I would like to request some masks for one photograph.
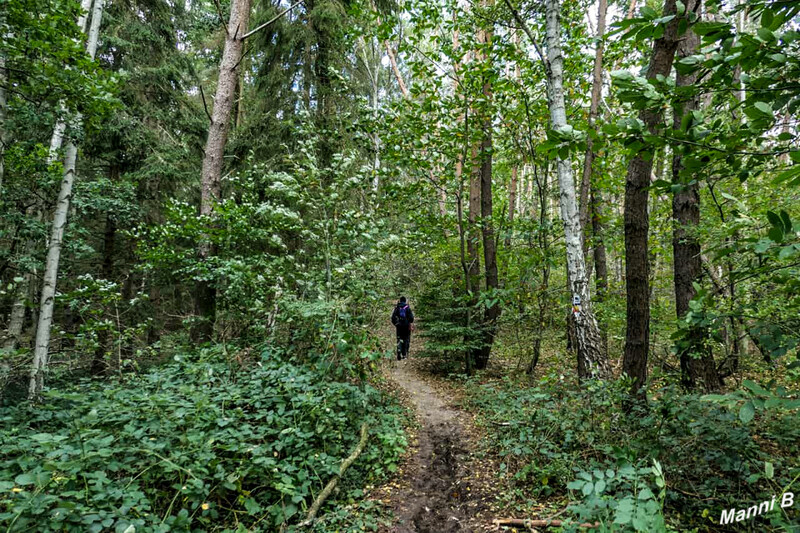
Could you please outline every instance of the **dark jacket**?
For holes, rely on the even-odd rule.
[[[410,324],[414,322],[414,315],[408,303],[403,304],[399,303],[395,306],[390,320],[397,329],[398,333],[410,331]],[[406,317],[405,321],[400,318],[400,311],[404,306],[406,309]]]

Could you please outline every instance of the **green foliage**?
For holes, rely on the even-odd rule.
[[[241,526],[254,530],[271,531],[278,525],[297,521],[318,491],[337,470],[358,439],[358,427],[368,421],[371,433],[366,449],[344,479],[339,499],[359,498],[364,483],[381,478],[394,469],[407,444],[401,427],[402,411],[371,386],[331,380],[318,365],[282,362],[268,351],[258,360],[246,360],[242,366],[215,350],[174,357],[176,361],[114,383],[81,382],[48,394],[43,405],[24,405],[0,410],[4,431],[0,439],[0,522],[10,531],[24,531],[34,526],[38,531],[126,531],[132,525],[139,531],[193,531]]]
[[[524,496],[533,499],[571,491],[572,513],[581,521],[599,521],[607,530],[632,531],[686,530],[701,526],[722,508],[736,507],[741,502],[772,497],[773,482],[782,487],[790,485],[800,470],[797,460],[797,429],[800,418],[795,400],[786,399],[786,390],[770,395],[765,389],[749,384],[756,391],[746,398],[764,414],[754,419],[747,409],[741,413],[742,396],[706,397],[683,394],[671,387],[660,389],[646,408],[626,408],[626,382],[590,383],[581,391],[557,376],[549,375],[531,387],[510,379],[484,385],[468,382],[466,406],[478,415],[480,422],[490,428],[488,445],[503,457],[504,470]],[[695,494],[709,495],[710,500],[696,499]],[[765,462],[774,479],[767,475]]]
[[[666,491],[666,483],[664,473],[659,462],[654,460],[652,466],[636,467],[626,464],[617,469],[611,468],[596,468],[591,471],[580,471],[576,479],[567,485],[568,489],[578,491],[582,499],[578,504],[572,505],[571,509],[579,520],[599,520],[601,524],[599,531],[629,530],[651,532],[664,532],[668,530],[663,515],[663,508]]]

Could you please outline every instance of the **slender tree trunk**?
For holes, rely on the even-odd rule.
[[[567,268],[573,302],[573,309],[570,316],[573,344],[577,352],[578,364],[578,374],[580,378],[592,377],[605,378],[610,377],[611,372],[597,322],[591,310],[591,306],[587,275],[581,240],[581,228],[573,173],[569,160],[557,159],[557,171],[560,194],[561,217],[564,226],[567,256]],[[560,9],[558,0],[546,0],[546,23],[548,98],[551,126],[556,131],[568,125],[563,92],[563,59],[561,50],[559,13]]]
[[[636,154],[629,164],[626,178],[624,224],[626,262],[625,267],[627,294],[627,320],[626,339],[623,360],[623,370],[633,381],[631,393],[646,402],[645,384],[647,379],[647,365],[649,349],[649,322],[650,316],[648,246],[649,221],[648,212],[648,199],[654,152]],[[666,24],[663,36],[655,41],[646,76],[648,80],[654,80],[658,76],[668,77],[678,43],[677,38],[678,18],[676,14],[676,0],[666,0],[663,11],[664,16],[676,16]],[[640,112],[639,118],[643,121],[649,132],[654,135],[663,127],[663,115],[661,111],[648,109]]]
[[[514,218],[516,213],[517,195],[519,183],[518,178],[518,165],[514,164],[511,169],[511,176],[509,186],[508,215],[509,228],[508,233],[504,241],[505,247],[510,249],[511,243],[511,234],[513,231]]]
[[[209,128],[202,169],[202,182],[200,216],[213,218],[213,205],[221,199],[221,178],[223,167],[223,158],[229,130],[237,82],[237,70],[241,61],[244,42],[241,37],[247,32],[250,13],[250,0],[233,0],[215,96],[211,123]],[[206,342],[211,340],[216,316],[216,288],[213,282],[206,280],[199,280],[195,286],[194,305],[198,321],[192,329],[192,337],[195,342]],[[203,236],[198,244],[198,256],[201,261],[207,261],[215,252],[215,248],[207,236]]]
[[[493,225],[492,179],[493,162],[492,153],[492,89],[491,84],[487,79],[483,85],[483,93],[484,99],[483,106],[480,110],[482,134],[479,157],[480,165],[480,182],[481,230],[482,236],[485,273],[485,286],[488,291],[496,290],[499,286],[498,268],[496,257],[496,244]],[[483,369],[487,366],[496,331],[496,321],[500,314],[500,307],[498,303],[486,308],[481,329],[482,334],[481,347],[475,362],[477,369]],[[480,40],[484,46],[482,57],[487,69],[491,68],[492,59],[491,54],[492,30],[487,29],[480,32]],[[483,5],[490,5],[488,1]]]
[[[538,292],[538,313],[533,348],[533,355],[526,371],[529,376],[533,374],[540,358],[543,334],[547,327],[546,321],[547,312],[550,307],[549,288],[550,268],[550,245],[548,207],[547,201],[548,193],[548,177],[546,172],[543,180],[539,178],[537,167],[534,161],[532,184],[535,180],[539,201],[537,241],[542,258],[541,281]]]
[[[603,202],[602,193],[593,183],[590,193],[591,216],[594,251],[593,256],[595,269],[596,287],[595,302],[604,302],[608,288],[608,278],[607,255],[604,239],[605,230],[602,217]],[[601,333],[605,345],[607,346],[607,338],[606,331],[599,319]]]
[[[4,156],[9,138],[6,125],[7,111],[7,99],[6,86],[8,82],[8,77],[5,62],[5,56],[0,55],[0,195],[2,195],[5,168],[4,161]]]
[[[384,45],[389,59],[392,70],[402,94],[406,98],[408,99],[409,93],[398,67],[395,54],[389,42],[384,40]]]
[[[62,241],[66,224],[75,172],[75,165],[77,153],[77,148],[74,143],[69,142],[66,149],[64,173],[55,212],[45,268],[42,293],[40,303],[40,312],[35,344],[34,358],[31,370],[29,388],[29,399],[37,399],[43,389],[44,383],[44,375],[48,368],[49,358],[50,331],[53,317],[54,301]]]
[[[595,155],[592,137],[598,115],[603,79],[603,54],[604,48],[603,41],[606,23],[607,0],[600,0],[598,6],[598,20],[596,37],[597,41],[593,69],[593,76],[590,107],[588,118],[588,125],[587,148],[585,153],[580,194],[580,217],[582,229],[583,248],[584,258],[588,255],[589,244],[590,198],[592,188],[593,166]]]
[[[381,164],[380,153],[380,138],[377,129],[379,114],[380,62],[381,57],[376,51],[375,55],[377,59],[372,72],[372,95],[373,117],[375,124],[376,130],[373,137],[374,148],[373,169],[374,173],[373,182],[373,189],[377,194],[380,184],[379,172]]]
[[[303,95],[304,109],[310,112],[311,108],[311,90],[313,78],[312,67],[313,63],[312,44],[311,39],[306,38],[305,43],[303,57],[302,93]],[[308,17],[308,13],[306,12],[303,16],[305,25],[311,26]]]
[[[478,144],[472,144],[471,148],[469,172],[469,190],[467,220],[467,235],[468,283],[469,290],[467,327],[468,331],[465,340],[468,344],[469,348],[466,355],[468,369],[474,368],[476,360],[480,357],[480,350],[475,348],[475,336],[469,332],[480,327],[480,320],[476,319],[477,315],[476,307],[481,290],[480,278],[479,237],[478,221],[480,210],[480,200],[481,184],[480,167],[478,163]]]
[[[33,288],[33,271],[28,271],[23,276],[23,281],[18,285],[10,317],[4,348],[13,350],[18,346],[22,331],[24,327],[27,295]],[[63,138],[66,127],[64,120],[65,109],[62,103],[60,107],[60,115],[56,122],[51,138],[47,162],[48,166],[53,164],[57,159],[63,142]],[[81,7],[81,13],[78,18],[77,24],[81,31],[85,31],[89,11],[93,0],[82,0]],[[3,135],[7,133],[5,128],[0,128],[0,191],[4,175],[3,156],[8,139]],[[42,218],[42,210],[41,201],[37,198],[36,202],[26,210],[26,217],[33,218],[38,223]],[[0,110],[3,114],[3,119],[0,124],[4,123],[6,109],[5,92],[6,71],[3,64],[0,68],[3,78],[0,82],[3,101]],[[36,248],[36,243],[33,238],[27,238],[24,252],[29,255],[33,253]]]
[[[700,201],[698,185],[691,175],[685,175],[683,159],[690,149],[689,145],[673,147],[672,176],[673,183],[682,187],[672,197],[674,286],[678,321],[684,319],[689,311],[689,304],[696,294],[694,283],[700,283],[702,278],[702,268],[701,247],[697,235],[700,219]],[[688,344],[679,351],[682,382],[687,389],[692,390],[699,384],[706,393],[718,389],[720,384],[713,355],[704,343],[707,333],[704,328],[690,327]],[[699,107],[699,96],[695,94],[677,105],[674,110],[673,129],[680,130],[686,117]],[[696,54],[701,40],[691,28],[683,35],[678,47],[676,60]],[[682,75],[679,71],[676,75],[676,86],[690,88],[696,83],[699,76],[697,72]],[[689,0],[686,4],[687,10],[699,13],[701,2]],[[686,130],[692,130],[690,122]]]
[[[34,355],[30,374],[29,399],[37,399],[44,388],[44,376],[48,368],[50,336],[53,317],[55,292],[63,237],[66,226],[76,169],[77,147],[71,139],[67,144],[63,176],[54,215],[44,274],[35,344]],[[102,18],[104,0],[94,0],[91,23],[86,48],[88,54],[93,60],[96,52]],[[81,122],[80,115],[77,122]]]

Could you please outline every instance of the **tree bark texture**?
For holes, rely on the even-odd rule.
[[[579,301],[579,306],[570,313],[573,346],[577,353],[579,378],[591,377],[608,378],[611,373],[598,325],[591,309],[586,268],[581,241],[581,227],[577,202],[573,172],[569,161],[557,158],[557,173],[560,192],[560,210],[565,233],[568,272],[573,302]],[[563,128],[567,125],[563,88],[563,59],[561,50],[559,13],[560,7],[558,0],[546,0],[546,25],[548,96],[551,126],[555,130]]]
[[[626,179],[624,213],[625,266],[627,309],[627,319],[626,338],[623,359],[623,371],[633,380],[631,392],[641,400],[646,400],[645,384],[647,379],[647,365],[649,349],[650,297],[649,284],[648,243],[649,222],[648,203],[650,180],[655,152],[651,149],[636,155],[629,163]],[[654,42],[646,77],[649,81],[659,76],[669,76],[678,42],[677,30],[679,18],[677,16],[667,23],[662,37]],[[639,116],[651,134],[657,134],[663,127],[663,115],[661,110],[644,109]],[[663,10],[664,16],[676,16],[676,0],[666,0]]]
[[[488,291],[496,290],[499,286],[499,280],[493,222],[492,179],[493,165],[492,150],[493,146],[492,133],[492,89],[490,81],[485,80],[483,86],[484,106],[480,113],[482,120],[482,138],[480,148],[480,192],[481,214],[481,229],[483,244],[485,279],[485,286]],[[475,365],[477,369],[485,369],[488,363],[497,327],[496,323],[500,313],[500,307],[498,303],[486,308],[481,329],[481,348],[476,358]],[[492,30],[481,30],[480,40],[485,46],[482,58],[490,69],[492,60],[491,53]]]
[[[29,398],[34,399],[41,394],[44,384],[44,375],[47,370],[49,359],[50,329],[52,324],[56,286],[62,241],[66,225],[75,173],[75,168],[77,149],[75,143],[69,142],[66,149],[64,173],[55,212],[46,262],[40,304],[40,311],[35,343],[34,357],[30,375],[29,390]]]
[[[244,44],[242,37],[247,31],[251,7],[250,0],[233,0],[231,10],[215,96],[202,167],[201,201],[200,216],[213,217],[213,205],[221,199],[221,179],[223,168],[225,148],[229,131],[237,83],[237,70],[241,61]],[[216,288],[211,280],[199,280],[195,286],[194,303],[195,311],[198,321],[192,329],[192,339],[196,342],[205,342],[211,340],[216,316]],[[203,236],[198,244],[198,256],[201,261],[207,261],[215,252],[213,245],[207,237]]]
[[[673,147],[672,178],[674,184],[680,184],[681,188],[673,194],[672,203],[673,231],[673,262],[677,320],[683,320],[689,311],[689,303],[697,295],[693,283],[700,283],[703,275],[701,249],[697,234],[700,218],[700,200],[697,182],[685,174],[683,159],[691,146],[685,145]],[[689,329],[688,344],[679,353],[682,383],[685,388],[692,390],[699,386],[707,393],[719,388],[720,382],[713,356],[704,343],[707,333],[703,328],[693,327]],[[676,105],[673,117],[673,129],[680,130],[686,117],[699,107],[699,95],[694,94]],[[678,46],[676,60],[696,54],[700,43],[699,36],[690,28],[682,37]],[[678,71],[676,78],[676,87],[691,87],[698,81],[699,73],[682,74]],[[699,0],[686,2],[686,10],[699,12],[701,4]],[[691,130],[691,122],[686,127]]]
[[[582,237],[584,257],[588,257],[590,225],[590,193],[592,188],[593,166],[595,155],[592,136],[598,114],[602,88],[603,76],[603,54],[604,48],[603,41],[606,23],[607,0],[600,0],[598,6],[598,19],[596,35],[597,42],[593,67],[593,76],[588,124],[587,146],[584,159],[580,196],[580,216],[582,231]]]

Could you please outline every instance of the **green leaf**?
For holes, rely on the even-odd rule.
[[[567,484],[567,489],[572,490],[581,490],[585,483],[584,481],[578,480],[574,480],[576,481],[572,481]]]
[[[641,500],[647,500],[654,499],[654,495],[650,489],[646,487],[639,492],[638,499]]]
[[[774,475],[774,468],[773,463],[767,461],[766,463],[765,461],[765,477],[768,479],[773,479]]]
[[[757,30],[757,34],[759,38],[766,42],[772,42],[775,38],[773,32],[766,28],[762,27]]]
[[[748,401],[740,408],[739,413],[739,418],[742,423],[746,424],[750,422],[754,418],[755,410],[753,402]]]
[[[754,107],[761,112],[766,115],[771,116],[773,115],[773,110],[770,104],[765,102],[759,101],[754,103]]]
[[[14,480],[16,484],[21,486],[32,485],[36,483],[36,476],[30,473],[24,473],[16,476]]]
[[[767,8],[762,14],[761,19],[761,23],[762,27],[769,28],[771,25],[774,18],[774,14],[771,10]]]

